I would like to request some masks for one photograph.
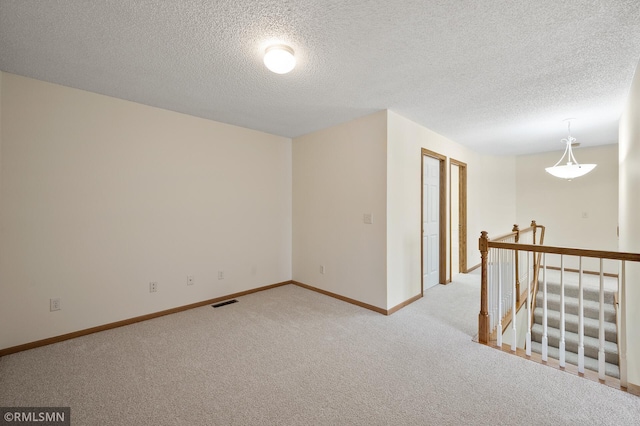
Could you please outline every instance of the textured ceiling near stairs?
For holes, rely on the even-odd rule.
[[[562,149],[559,139],[565,136],[564,118],[576,117],[573,134],[583,146],[617,142],[617,125],[640,54],[640,2],[636,0],[600,1],[575,0],[498,1],[424,0],[279,1],[259,0],[22,1],[0,0],[0,70],[293,138],[387,108],[475,150],[487,153],[517,154]],[[269,42],[285,42],[295,49],[298,65],[289,75],[275,75],[262,65],[262,53]]]

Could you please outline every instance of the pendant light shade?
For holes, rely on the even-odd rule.
[[[556,177],[569,180],[582,176],[593,170],[596,166],[596,164],[579,164],[575,158],[572,151],[572,144],[577,140],[571,136],[570,132],[571,124],[570,120],[568,120],[568,137],[562,140],[566,145],[564,153],[560,160],[553,166],[545,168],[546,172]],[[566,164],[560,165],[566,157],[567,159]]]
[[[593,170],[596,166],[596,164],[566,164],[561,166],[547,167],[545,170],[552,175],[559,178],[567,179],[571,179],[579,177],[584,175],[588,173]]]

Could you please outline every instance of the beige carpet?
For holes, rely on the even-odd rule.
[[[239,298],[239,303],[219,308],[204,307],[0,358],[0,406],[71,406],[72,425],[339,425],[596,424],[629,425],[640,423],[640,398],[471,342],[476,330],[479,294],[477,274],[459,277],[454,283],[429,289],[424,298],[388,317],[291,285]]]

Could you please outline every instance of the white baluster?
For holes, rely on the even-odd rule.
[[[578,297],[579,307],[578,319],[579,325],[579,330],[578,363],[578,369],[579,373],[584,373],[584,316],[583,283],[583,275],[582,256],[580,256],[579,261],[579,299]]]
[[[496,312],[496,328],[501,315],[500,310],[501,301],[500,299],[501,295],[500,284],[501,286],[500,278],[502,265],[501,260],[501,251],[499,248],[496,252],[496,287],[495,291],[496,295],[496,304],[495,308]]]
[[[512,259],[511,252],[505,249],[505,255],[507,267],[507,274],[505,277],[507,278],[504,282],[506,292],[505,299],[505,313],[507,310],[507,306],[511,306],[511,300],[513,288],[511,281],[513,277],[513,271],[514,267]]]
[[[502,285],[502,252],[498,257],[498,293],[497,320],[498,322],[496,336],[497,334],[497,346],[500,347],[502,346]]]
[[[491,305],[489,308],[489,318],[491,321],[491,331],[496,327],[496,278],[496,249],[489,249],[489,253],[491,257],[491,280],[489,281],[491,284],[491,290],[489,300],[491,301]]]
[[[604,345],[605,341],[604,318],[604,279],[603,264],[603,260],[601,257],[600,262],[600,268],[599,311],[599,342],[598,365],[598,375],[600,380],[605,380],[605,350]]]
[[[560,331],[559,354],[559,363],[560,367],[565,368],[565,302],[564,293],[565,289],[564,282],[564,255],[561,255],[561,268],[560,291]]]
[[[487,311],[489,318],[489,329],[491,330],[491,293],[491,251],[492,251],[489,247],[487,254]]]
[[[527,356],[531,356],[531,330],[532,326],[531,319],[531,302],[532,304],[531,295],[531,291],[530,287],[531,281],[528,275],[527,280],[527,291],[526,304],[527,326],[526,341],[525,348]],[[530,263],[529,260],[529,252],[527,252],[527,270],[529,270]],[[535,256],[535,252],[531,252],[532,255]]]
[[[619,310],[618,308],[620,328],[617,330],[620,343],[619,350],[620,348],[620,383],[621,387],[628,388],[627,375],[627,353],[626,330],[626,265],[625,261],[621,261],[621,268],[619,286]]]
[[[543,253],[543,264],[544,262],[543,271],[543,325],[542,348],[542,360],[547,362],[548,358],[548,345],[547,322],[547,287],[546,264],[546,253]]]
[[[516,269],[517,268],[513,267],[513,273],[511,276],[514,278],[512,288],[513,288],[512,295],[512,325],[513,337],[511,346],[511,350],[515,352],[517,345],[517,339],[516,316],[517,291],[515,290],[516,280]],[[513,255],[514,261],[518,261],[514,250]]]
[[[503,316],[506,312],[506,309],[508,297],[509,296],[508,291],[507,285],[505,284],[509,277],[508,270],[509,266],[506,255],[506,250],[501,250],[502,264],[502,274],[501,287],[502,285],[501,292],[502,297],[501,300],[501,312]]]

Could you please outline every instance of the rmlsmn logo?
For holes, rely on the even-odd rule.
[[[0,426],[8,426],[13,425],[28,426],[32,425],[43,426],[70,426],[70,407],[1,407]]]

